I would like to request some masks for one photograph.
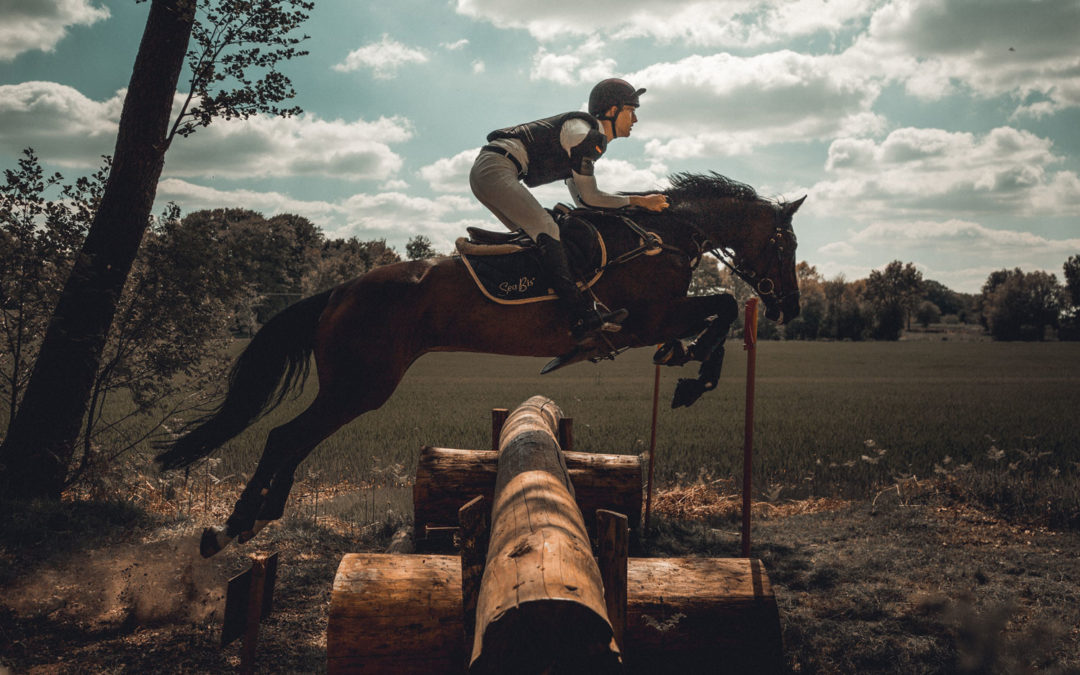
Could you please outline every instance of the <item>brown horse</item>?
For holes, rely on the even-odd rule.
[[[209,527],[204,533],[200,552],[208,558],[238,536],[241,543],[282,515],[298,464],[323,440],[361,414],[379,408],[389,399],[407,369],[420,356],[431,351],[465,351],[527,356],[565,356],[557,365],[611,355],[617,350],[665,343],[655,360],[673,366],[701,360],[698,379],[681,379],[672,405],[688,405],[717,382],[727,331],[739,312],[731,294],[687,297],[692,271],[704,253],[713,252],[754,287],[764,302],[766,317],[786,323],[800,312],[791,217],[806,197],[790,204],[762,199],[750,187],[717,175],[679,174],[666,194],[671,206],[663,212],[623,212],[633,220],[607,214],[591,218],[604,240],[611,262],[591,291],[606,306],[630,310],[621,330],[585,349],[576,346],[569,332],[569,319],[554,301],[502,306],[483,297],[459,257],[397,263],[377,268],[360,277],[288,307],[262,327],[234,365],[226,398],[214,412],[195,422],[157,458],[164,469],[182,468],[204,458],[278,404],[306,375],[311,353],[315,358],[320,389],[313,403],[295,418],[270,432],[261,458],[223,530]],[[682,338],[697,338],[684,348]]]

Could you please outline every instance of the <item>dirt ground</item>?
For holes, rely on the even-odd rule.
[[[795,673],[1080,673],[1080,534],[1003,521],[971,506],[932,499],[909,505],[884,496],[875,503],[820,500],[756,506],[752,556],[762,559],[772,580],[780,609],[786,664]],[[204,673],[233,671],[239,667],[240,643],[219,645],[226,579],[243,570],[249,553],[281,551],[274,610],[261,629],[255,672],[304,673],[325,671],[326,625],[332,579],[344,552],[386,550],[393,526],[359,528],[324,517],[316,524],[295,519],[270,528],[247,546],[230,548],[207,562],[197,556],[197,536],[201,523],[104,505],[70,504],[29,517],[9,511],[0,514],[4,527],[0,559],[0,673]],[[740,530],[732,503],[706,491],[683,489],[658,493],[652,534],[638,541],[632,555],[737,556]]]

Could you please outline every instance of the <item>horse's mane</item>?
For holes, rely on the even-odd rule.
[[[680,173],[674,174],[669,178],[671,186],[665,193],[673,200],[687,200],[713,198],[732,198],[744,201],[754,201],[761,199],[753,187],[713,172],[706,174]]]

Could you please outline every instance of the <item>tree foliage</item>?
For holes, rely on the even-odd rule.
[[[902,330],[910,324],[910,317],[920,299],[923,290],[922,275],[912,263],[905,264],[896,259],[880,271],[874,269],[867,280],[865,295],[876,311],[876,320],[874,328],[874,336],[879,339],[890,340],[898,339]]]
[[[406,245],[406,255],[409,260],[419,260],[432,258],[438,255],[434,249],[429,238],[423,235],[416,235],[409,239]]]
[[[211,233],[184,227],[175,208],[151,227],[139,251],[123,291],[91,385],[87,413],[83,416],[70,470],[63,476],[66,483],[106,464],[164,426],[171,417],[205,401],[224,378],[226,351],[232,341],[233,307],[247,305],[251,287],[236,265],[221,264],[230,255],[215,256],[216,243]],[[108,162],[94,175],[66,186],[58,173],[45,178],[35,155],[27,149],[17,171],[7,170],[0,196],[0,287],[5,348],[0,356],[0,369],[4,376],[0,392],[9,426],[38,351],[47,319],[88,228],[107,173]],[[58,190],[58,199],[47,199],[48,191]]]
[[[279,62],[301,55],[290,32],[305,20],[312,3],[295,0],[152,0],[121,113],[113,164],[84,241],[56,303],[31,375],[0,450],[0,488],[18,496],[59,498],[68,475],[82,421],[94,395],[93,388],[120,299],[147,230],[166,151],[176,134],[186,135],[215,118],[242,118],[258,113],[289,115],[297,110],[276,105],[293,95],[288,79],[276,69]],[[186,56],[191,70],[190,93],[170,129],[174,98]]]
[[[1047,327],[1057,327],[1059,314],[1062,307],[1064,296],[1063,290],[1055,275],[1040,271],[1026,273],[1017,268],[1012,270],[1000,270],[992,273],[984,285],[981,299],[982,313],[991,336],[996,340],[1043,340]]]
[[[59,172],[46,177],[35,153],[28,147],[20,158],[18,169],[4,170],[4,183],[0,187],[0,329],[3,347],[0,351],[0,397],[4,404],[6,437],[28,379],[50,316],[100,197],[109,163],[107,159],[100,170],[69,185],[65,185]],[[57,199],[48,199],[48,192],[58,191]]]
[[[246,119],[256,114],[290,117],[303,111],[297,106],[283,107],[277,105],[295,96],[290,79],[278,70],[279,64],[308,53],[297,46],[309,36],[295,36],[294,31],[306,21],[315,3],[302,0],[198,0],[196,19],[191,35],[192,47],[187,51],[186,60],[190,75],[187,96],[170,130],[168,143],[177,135],[186,137],[217,119]]]

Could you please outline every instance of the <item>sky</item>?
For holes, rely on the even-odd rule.
[[[402,254],[409,238],[423,234],[443,253],[468,226],[503,229],[468,190],[468,171],[489,130],[584,107],[593,83],[614,75],[646,89],[631,137],[613,142],[595,171],[605,191],[663,189],[673,173],[714,171],[754,186],[761,195],[786,200],[809,197],[794,219],[799,257],[828,278],[859,279],[895,260],[914,263],[924,275],[960,292],[977,292],[992,270],[1017,267],[1056,273],[1080,245],[1080,0],[532,0],[318,0],[303,30],[309,55],[285,64],[304,114],[288,119],[261,117],[213,124],[169,148],[154,213],[173,201],[186,213],[203,208],[242,207],[267,215],[293,213],[305,216],[333,238],[383,239]],[[70,179],[92,172],[113,151],[123,98],[149,6],[132,0],[0,0],[0,169],[15,168],[22,149],[32,146],[46,168]],[[571,201],[563,184],[533,190],[544,205]],[[182,76],[177,98],[188,92]]]

